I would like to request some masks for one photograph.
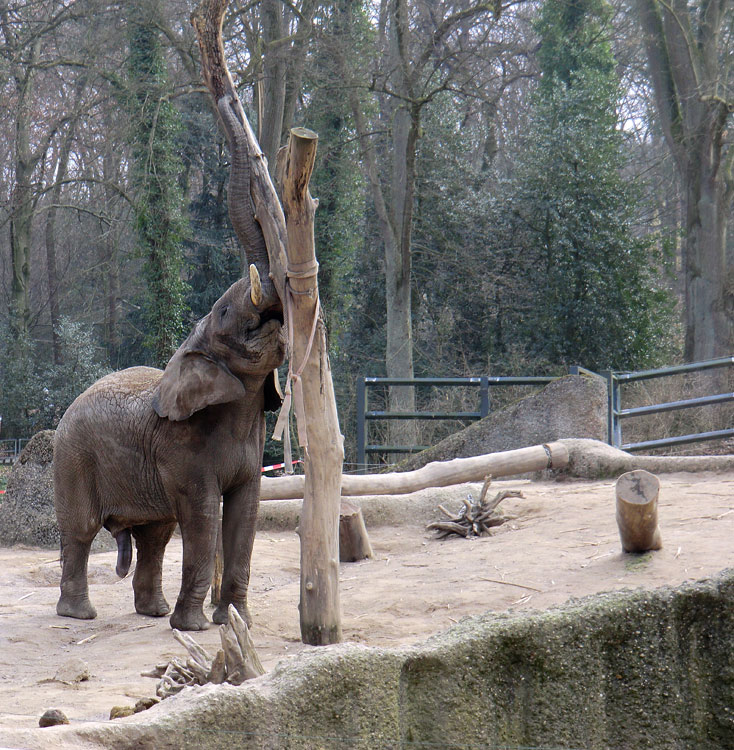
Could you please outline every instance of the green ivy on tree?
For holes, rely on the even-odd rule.
[[[184,215],[183,197],[178,181],[183,169],[178,153],[179,114],[167,98],[169,92],[167,72],[158,28],[145,12],[151,7],[143,0],[130,4],[128,19],[129,56],[127,68],[129,81],[128,109],[130,116],[130,136],[132,155],[131,176],[135,191],[135,220],[139,252],[144,261],[143,270],[147,291],[143,304],[146,333],[144,344],[156,365],[163,367],[177,347],[184,333],[185,287],[181,277],[183,265],[182,246],[189,230]]]

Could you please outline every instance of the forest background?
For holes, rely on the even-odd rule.
[[[733,0],[489,0],[234,0],[223,24],[227,56],[241,98],[271,167],[292,126],[303,125],[319,133],[319,153],[310,191],[318,200],[316,243],[338,405],[349,460],[354,458],[356,378],[367,375],[392,377],[561,374],[575,363],[593,370],[637,368],[730,355],[734,301],[733,250],[725,232],[732,213]],[[106,371],[139,364],[163,366],[195,321],[242,272],[243,257],[227,218],[228,153],[202,82],[194,35],[188,19],[195,3],[184,0],[0,0],[0,411],[4,437],[28,437],[39,429],[54,427],[73,397]],[[436,426],[393,423],[393,442],[429,443],[441,435]],[[418,395],[419,407],[456,409],[476,394],[433,390]],[[385,408],[415,411],[413,389],[393,388],[384,395]]]

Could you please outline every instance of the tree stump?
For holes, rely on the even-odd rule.
[[[340,509],[339,532],[339,552],[340,562],[354,562],[364,559],[373,557],[373,552],[364,521],[361,508],[356,502],[342,499]]]
[[[660,483],[656,476],[644,470],[635,470],[624,474],[619,477],[616,484],[616,517],[623,549],[626,552],[644,552],[650,550],[658,550],[662,548],[662,540],[658,522],[658,498]]]

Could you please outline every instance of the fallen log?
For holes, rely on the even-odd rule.
[[[658,524],[658,499],[660,483],[656,476],[644,470],[636,470],[621,475],[616,484],[616,518],[624,552],[642,552],[662,549],[661,533]]]
[[[432,487],[439,487],[474,481],[482,481],[489,473],[495,478],[549,469],[560,469],[566,467],[569,459],[568,450],[563,443],[557,441],[548,444],[466,458],[459,458],[448,461],[430,463],[420,469],[408,472],[367,475],[342,475],[341,496],[380,495],[405,494]],[[302,498],[304,490],[304,477],[300,475],[281,477],[263,477],[261,485],[261,500],[290,499]]]

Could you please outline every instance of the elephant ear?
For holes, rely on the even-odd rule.
[[[199,351],[185,351],[182,346],[174,355],[169,362],[154,392],[153,399],[153,407],[159,417],[166,417],[174,422],[188,419],[193,413],[211,405],[233,401],[242,398],[245,394],[245,386],[223,365],[218,363]]]

